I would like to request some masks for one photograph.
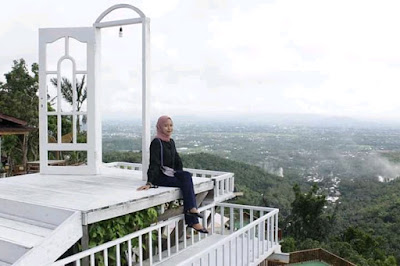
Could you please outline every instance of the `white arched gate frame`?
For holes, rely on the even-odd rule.
[[[108,27],[115,27],[132,24],[142,24],[142,179],[146,180],[149,161],[150,129],[149,108],[149,65],[150,31],[149,27],[150,21],[139,9],[130,5],[120,4],[109,8],[101,14],[92,27],[68,28],[51,28],[39,30],[39,83],[40,109],[40,173],[45,174],[81,175],[94,174],[99,174],[102,161],[102,136],[100,99],[101,95],[100,84],[100,59],[101,28]],[[112,11],[121,8],[127,8],[137,12],[139,18],[102,22],[103,18]],[[80,69],[77,65],[78,58],[70,52],[70,45],[72,41],[77,41],[86,45],[85,67]],[[47,50],[48,45],[61,40],[64,44],[62,53],[56,58],[57,64],[48,65]],[[81,96],[76,88],[77,82],[81,82],[78,76],[86,78],[87,96],[84,104],[79,100]],[[70,67],[68,71],[70,79],[70,95],[65,95],[65,83],[62,67],[65,61],[69,62]],[[61,165],[66,158],[72,163],[71,157],[79,157],[78,163],[74,165]],[[53,85],[53,92],[50,91]]]

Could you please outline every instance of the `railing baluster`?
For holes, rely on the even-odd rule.
[[[278,229],[279,231],[278,224],[278,214],[273,215],[275,216],[275,222],[276,220],[275,225],[275,241],[274,243],[275,245],[279,243],[278,234]]]
[[[132,245],[131,240],[132,239],[128,240],[128,265],[131,266],[132,264]]]
[[[240,212],[239,210],[240,216],[240,228],[243,228],[243,208],[240,208]]]
[[[151,231],[148,233],[149,237],[149,248],[148,246],[149,254],[149,260],[151,266],[153,264],[152,243],[152,231]]]
[[[161,237],[162,233],[161,227],[159,227],[158,230],[158,249],[159,257],[159,261],[162,261],[162,235]]]
[[[234,227],[234,210],[231,206],[230,211],[230,230],[231,234],[233,233],[235,228]]]
[[[218,248],[216,248],[215,251],[215,265],[217,266],[218,264]],[[223,252],[222,253],[223,255]]]
[[[256,227],[252,228],[252,238],[253,236],[252,243],[252,248],[253,252],[252,253],[252,261],[254,262],[256,257],[255,256],[255,239],[256,237],[255,232],[256,232],[255,228]]]
[[[186,250],[187,246],[187,228],[185,223],[183,223],[183,235],[184,247]]]
[[[270,217],[270,235],[271,247],[273,247],[274,243],[274,234],[273,221],[273,217]]]
[[[175,237],[176,253],[180,252],[179,251],[179,220],[177,221],[175,221]]]
[[[104,264],[104,266],[108,266],[108,249],[107,248],[103,250]],[[79,266],[78,264],[77,266]]]
[[[245,248],[244,241],[245,235],[244,231],[241,235],[241,238],[242,246],[241,250],[242,254],[241,252],[242,256],[241,256],[242,258],[242,266],[244,265],[244,258]]]
[[[249,230],[251,229],[247,230],[247,265],[250,265],[250,240],[251,242],[250,238],[250,234],[251,230]]]
[[[238,265],[238,237],[235,237],[235,265]]]
[[[166,225],[167,233],[167,252],[169,258],[171,255],[171,247],[170,230],[169,225],[170,224]]]
[[[228,248],[229,246],[229,251],[228,255],[229,259],[229,265],[233,265],[232,262],[233,262],[232,257],[232,240],[229,241],[229,245]]]
[[[261,222],[261,231],[262,233],[260,237],[261,237],[262,245],[262,253],[260,254],[264,254],[265,250],[265,238],[264,240],[265,232],[265,222]],[[260,211],[260,219],[264,216],[264,212],[262,211]]]
[[[95,266],[95,254],[91,254],[90,257],[90,264],[91,266]]]
[[[81,260],[79,259],[75,261],[76,265],[77,266],[81,266]],[[107,264],[107,266],[108,266],[108,265]]]
[[[267,231],[266,233],[267,239],[266,238],[267,244],[267,250],[269,250],[271,240],[270,233],[270,218],[269,216],[266,220],[267,224],[267,228],[266,232]]]
[[[257,227],[257,258],[261,257],[260,256],[260,225],[258,222]]]
[[[215,190],[214,197],[217,198],[219,197],[219,182],[217,179],[215,183],[216,187],[215,185]]]
[[[214,218],[215,214],[215,207],[212,207],[211,210],[211,234],[214,234],[215,228],[214,220],[215,216]]]
[[[274,225],[275,220],[274,217],[272,217],[271,222],[271,230],[274,230],[271,232],[276,232],[275,231],[275,223]],[[274,236],[276,234],[273,233],[272,236],[272,241],[273,245],[275,245],[275,241]]]
[[[116,262],[117,266],[121,266],[120,251],[120,244],[117,244],[116,247]]]
[[[203,211],[202,214],[203,214],[202,223],[203,228],[208,229],[207,219],[206,212],[207,211]],[[208,236],[208,234],[206,234],[205,233],[204,238],[207,238]]]
[[[143,266],[143,254],[142,239],[142,235],[139,235],[139,260],[140,266]]]
[[[191,242],[193,246],[194,243],[194,229],[193,228],[189,229],[191,230]]]
[[[223,206],[219,207],[222,209],[220,209],[221,217],[221,234],[223,235],[225,234],[224,221],[224,208]]]

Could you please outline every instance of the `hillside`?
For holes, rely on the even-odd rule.
[[[244,196],[235,200],[235,202],[241,204],[256,205],[280,208],[280,211],[283,216],[287,215],[290,208],[290,203],[293,201],[294,197],[292,189],[293,184],[284,178],[269,174],[259,167],[223,158],[215,155],[203,153],[191,154],[181,156],[185,167],[192,168],[231,172],[235,173],[235,187],[237,191],[244,192]]]

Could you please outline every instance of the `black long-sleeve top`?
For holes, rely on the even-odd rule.
[[[158,184],[157,180],[163,177],[163,174],[160,168],[161,164],[161,152],[159,139],[155,138],[151,143],[150,148],[150,161],[149,168],[147,174],[148,178],[148,182],[154,184]],[[160,140],[163,146],[163,165],[174,169],[175,170],[182,170],[183,166],[182,161],[176,149],[175,144],[173,139],[169,139],[171,140],[168,142]]]

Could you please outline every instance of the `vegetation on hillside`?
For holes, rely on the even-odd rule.
[[[185,167],[233,172],[235,173],[235,185],[237,190],[244,192],[244,196],[235,200],[235,202],[242,204],[276,207],[280,208],[280,226],[283,230],[284,239],[283,244],[283,251],[288,252],[305,249],[322,247],[359,265],[372,266],[395,266],[400,259],[400,230],[398,226],[400,222],[400,195],[395,193],[400,190],[400,180],[384,183],[371,180],[342,182],[341,187],[342,197],[340,203],[333,205],[327,201],[316,183],[308,183],[309,192],[304,192],[300,189],[308,186],[303,183],[301,187],[293,181],[266,173],[261,168],[204,153],[185,155],[181,156]]]
[[[38,92],[38,64],[33,63],[29,71],[24,59],[14,61],[11,71],[5,74],[6,83],[0,83],[0,112],[4,114],[18,118],[27,122],[27,126],[32,127],[38,127],[39,117],[38,107],[39,101],[37,94]],[[6,136],[3,136],[2,147],[3,153],[6,153],[11,159],[13,164],[21,164],[24,156],[23,143],[23,137],[20,135],[10,135]],[[38,146],[39,139],[38,134],[38,130],[37,130],[30,133],[27,140],[27,148],[26,153],[28,160],[37,160],[39,151]]]

